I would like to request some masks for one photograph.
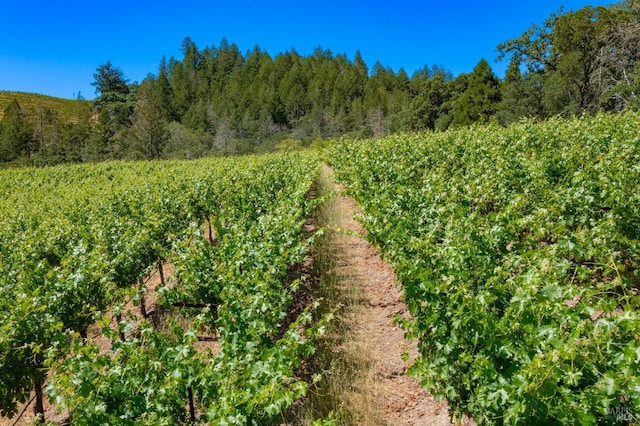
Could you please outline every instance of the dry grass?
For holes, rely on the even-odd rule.
[[[344,237],[339,231],[341,214],[338,199],[334,196],[326,200],[315,212],[314,221],[317,228],[323,228],[325,232],[314,247],[312,252],[314,272],[320,283],[313,296],[322,299],[321,313],[335,312],[335,318],[325,334],[318,342],[318,350],[308,368],[319,375],[320,380],[311,385],[306,399],[294,409],[289,424],[311,424],[314,420],[332,417],[341,425],[379,424],[377,417],[377,410],[371,399],[373,393],[369,391],[375,386],[375,377],[365,377],[371,369],[372,358],[368,355],[373,351],[368,342],[357,338],[354,333],[354,326],[362,315],[362,306],[363,296],[361,287],[352,283],[357,277],[346,273]],[[316,183],[317,195],[321,197],[334,191],[334,185],[327,171],[323,170]]]
[[[374,247],[360,236],[366,232],[353,218],[359,211],[354,201],[339,192],[319,207],[314,219],[317,226],[327,230],[312,252],[315,273],[320,283],[314,297],[322,297],[324,312],[334,311],[336,318],[319,344],[318,352],[308,367],[309,375],[316,374],[321,377],[309,390],[306,400],[296,406],[293,419],[288,424],[307,425],[318,419],[332,418],[339,425],[391,425],[395,426],[422,425],[451,426],[446,405],[439,403],[407,375],[407,366],[401,357],[404,352],[413,360],[418,354],[417,345],[405,339],[404,332],[394,324],[395,316],[408,317],[408,313],[397,285],[396,276]],[[317,183],[318,196],[340,190],[331,180],[331,170],[326,166]]]
[[[39,108],[46,108],[53,111],[65,122],[69,122],[74,123],[78,121],[78,115],[82,108],[87,108],[91,105],[89,101],[65,99],[32,93],[3,91],[0,91],[0,120],[2,119],[5,109],[13,99],[17,100],[22,109],[32,114],[36,114]]]

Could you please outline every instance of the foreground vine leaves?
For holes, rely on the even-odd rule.
[[[421,356],[410,369],[428,391],[447,399],[454,414],[470,413],[480,424],[616,424],[620,412],[640,414],[640,316],[640,192],[636,189],[640,178],[640,116],[631,114],[568,120],[555,119],[544,123],[526,121],[508,128],[486,126],[439,133],[393,136],[378,140],[340,143],[328,155],[341,182],[362,207],[361,223],[392,264],[404,288],[404,294],[413,319],[404,323],[409,334],[418,339]]]
[[[15,414],[18,403],[26,401],[34,383],[41,388],[49,370],[46,391],[52,401],[69,414],[72,424],[170,424],[191,423],[262,424],[276,422],[292,403],[305,394],[308,385],[295,376],[300,364],[314,352],[314,336],[322,332],[324,319],[315,317],[313,304],[294,317],[287,315],[300,283],[288,281],[288,269],[305,258],[308,241],[301,229],[313,204],[306,195],[317,172],[318,160],[313,154],[282,154],[230,159],[144,163],[117,163],[1,172],[3,226],[0,230],[0,365],[0,405],[3,415]],[[156,301],[164,310],[193,304],[204,307],[198,314],[179,313],[189,323],[169,321],[159,329],[148,319],[130,316],[121,308],[131,301],[142,304],[143,289],[139,282],[167,258],[175,264],[175,285],[158,287]],[[215,330],[219,350],[202,353],[193,349],[200,329]],[[111,344],[107,354],[85,336],[87,327],[97,320]],[[214,227],[216,242],[204,240],[200,225],[206,221]]]

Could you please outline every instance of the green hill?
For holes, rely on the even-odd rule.
[[[78,114],[83,104],[89,104],[91,101],[81,100],[74,100],[58,98],[49,96],[31,93],[20,92],[0,91],[0,119],[2,119],[5,109],[12,99],[16,99],[22,108],[27,111],[36,111],[40,108],[47,108],[57,113],[59,117],[65,121],[74,122],[78,120]]]

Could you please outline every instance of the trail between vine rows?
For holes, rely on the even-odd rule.
[[[409,353],[409,361],[418,356],[417,343],[406,340],[403,331],[394,322],[394,316],[409,317],[393,270],[370,243],[357,235],[363,235],[367,233],[353,217],[361,212],[354,200],[344,194],[344,188],[334,184],[339,193],[336,200],[334,216],[334,226],[348,232],[337,232],[330,241],[329,248],[335,256],[339,291],[358,299],[348,306],[343,313],[346,329],[345,344],[362,359],[361,366],[344,398],[351,409],[357,409],[358,424],[377,425],[451,425],[447,406],[436,401],[432,395],[426,393],[416,381],[407,375],[407,363],[401,358],[404,352]],[[333,171],[326,165],[322,172],[333,177]],[[475,424],[469,419],[464,419],[462,425]]]

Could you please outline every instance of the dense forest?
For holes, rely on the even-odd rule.
[[[40,165],[120,159],[193,158],[210,154],[229,154],[270,151],[279,148],[313,144],[335,136],[370,137],[405,131],[438,130],[492,121],[507,125],[524,117],[543,119],[557,115],[568,116],[637,109],[640,105],[640,0],[630,0],[608,7],[586,7],[576,11],[554,13],[541,24],[533,25],[521,35],[497,46],[498,59],[511,61],[504,79],[497,78],[486,59],[481,59],[471,73],[454,76],[443,66],[426,66],[409,76],[405,70],[395,71],[377,62],[370,68],[358,53],[352,58],[319,48],[306,57],[293,50],[272,56],[258,46],[245,53],[224,38],[218,45],[200,49],[189,37],[182,42],[182,58],[162,58],[157,71],[139,83],[130,83],[121,69],[109,62],[98,67],[94,75],[95,101],[79,103],[72,119],[64,118],[45,106],[26,108],[13,99],[5,109],[0,122],[0,163]]]

